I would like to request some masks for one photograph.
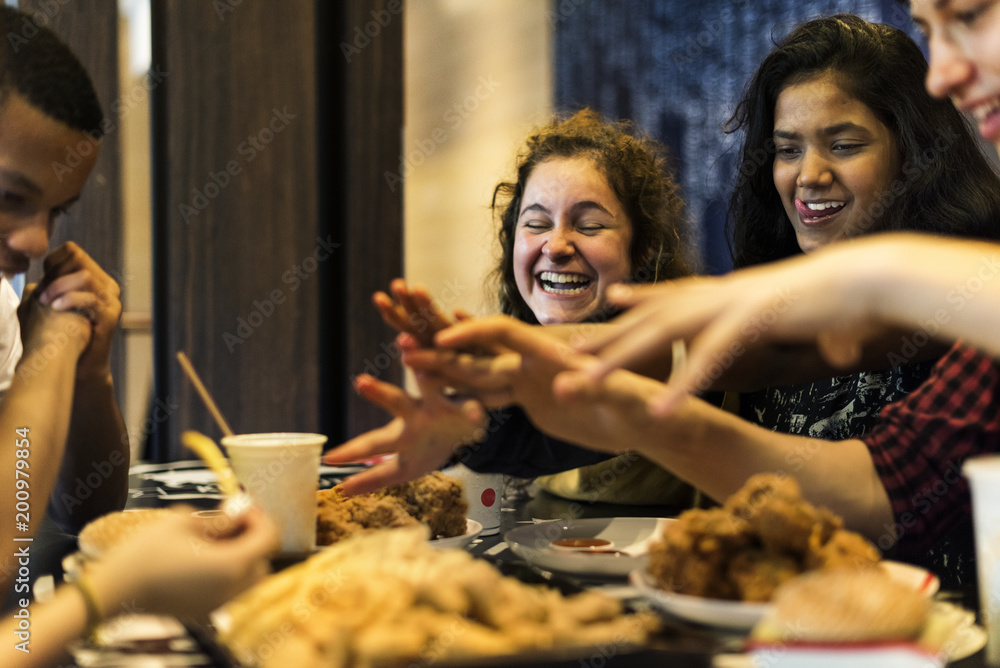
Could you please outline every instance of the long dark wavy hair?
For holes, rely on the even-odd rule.
[[[536,166],[550,159],[584,156],[593,160],[606,178],[632,224],[630,251],[631,282],[649,282],[689,275],[693,270],[692,250],[683,214],[684,206],[677,187],[667,169],[667,152],[662,144],[641,133],[630,122],[611,122],[593,110],[583,109],[568,117],[559,117],[530,136],[517,161],[515,181],[499,183],[494,190],[492,209],[500,223],[499,238],[501,257],[494,274],[499,284],[499,301],[502,312],[535,325],[538,321],[518,291],[514,274],[513,255],[516,228],[526,184]]]
[[[749,82],[732,118],[726,123],[726,132],[744,131],[735,187],[730,200],[727,227],[734,267],[739,268],[784,258],[801,252],[773,181],[774,142],[772,138],[777,98],[785,87],[831,72],[846,92],[867,106],[892,133],[902,169],[851,235],[892,230],[907,230],[996,240],[1000,235],[1000,180],[981,151],[970,127],[950,101],[932,98],[923,87],[928,64],[915,42],[897,28],[865,21],[854,15],[842,14],[808,22],[795,29],[767,56]]]

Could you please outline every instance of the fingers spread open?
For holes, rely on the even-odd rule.
[[[416,408],[414,400],[402,389],[396,386],[377,379],[367,374],[361,374],[354,379],[355,388],[364,398],[382,408],[395,416],[400,416],[408,414]]]
[[[398,440],[403,430],[403,421],[397,418],[384,426],[362,434],[327,452],[323,456],[322,461],[327,464],[341,464],[359,461],[379,455],[395,452]]]

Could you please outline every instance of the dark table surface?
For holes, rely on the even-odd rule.
[[[737,652],[741,646],[741,638],[665,616],[664,631],[653,640],[648,648],[590,648],[584,651],[528,655],[515,659],[506,656],[503,662],[487,661],[462,665],[576,668],[582,665],[597,665],[613,667],[668,665],[680,668],[711,666],[714,656],[722,652]],[[612,580],[591,579],[585,580],[561,574],[546,573],[530,567],[509,549],[505,549],[503,536],[507,531],[540,519],[575,519],[595,517],[670,517],[676,515],[676,509],[654,506],[624,506],[602,503],[572,502],[541,492],[513,494],[509,490],[504,499],[501,530],[497,535],[478,538],[469,548],[472,554],[493,562],[504,572],[524,580],[542,582],[570,591],[576,588],[614,584]],[[214,483],[198,462],[176,462],[171,464],[134,466],[130,476],[130,508],[161,507],[175,503],[186,503],[201,509],[216,508],[221,497]],[[46,558],[38,560],[36,570],[60,577],[62,557],[75,550],[75,538],[50,530],[42,538]],[[972,656],[949,665],[959,668],[974,668],[986,665],[981,651]],[[321,488],[331,487],[342,478],[343,472],[325,469],[321,479]],[[226,665],[225,656],[218,656],[211,665]],[[960,603],[967,593],[950,593]],[[438,663],[442,666],[459,665]]]

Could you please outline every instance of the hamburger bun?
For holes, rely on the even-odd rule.
[[[155,509],[135,509],[109,513],[87,524],[78,535],[78,544],[81,552],[88,558],[97,558],[141,527],[153,521],[169,516],[177,511],[165,508]]]
[[[925,627],[931,604],[926,597],[905,584],[895,581],[881,569],[873,568],[856,569],[844,568],[808,573],[786,582],[776,590],[773,600],[773,611],[755,627],[752,636],[755,640],[770,643],[818,642],[823,643],[903,641],[916,639]]]

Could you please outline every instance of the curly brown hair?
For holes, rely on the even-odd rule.
[[[684,204],[667,167],[667,150],[661,143],[639,132],[631,122],[608,120],[593,110],[583,109],[568,117],[559,116],[530,136],[517,160],[516,181],[499,183],[494,190],[492,209],[500,222],[499,238],[501,257],[494,274],[499,284],[499,299],[501,311],[528,323],[537,324],[537,320],[518,290],[514,274],[513,255],[516,228],[526,184],[535,167],[550,159],[584,156],[592,159],[606,178],[632,225],[632,239],[630,249],[630,281],[638,283],[681,277],[692,273],[693,262],[687,227],[683,214]]]

